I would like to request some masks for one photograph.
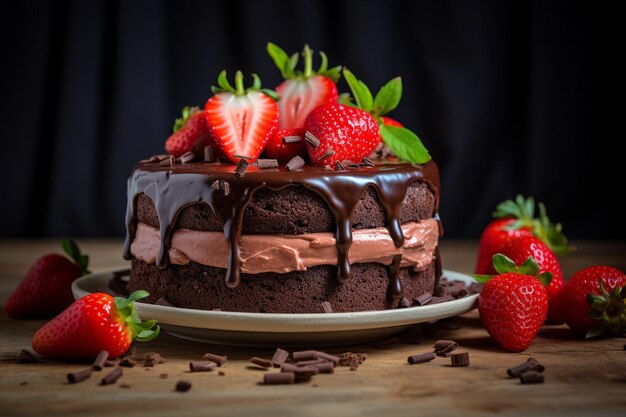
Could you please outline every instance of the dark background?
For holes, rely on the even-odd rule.
[[[110,1],[8,1],[0,5],[2,155],[4,199],[0,205],[0,237],[123,237],[127,178],[136,160],[162,152],[164,143],[183,105],[204,105],[221,69],[259,73],[266,87],[276,87],[281,78],[264,49],[269,40],[291,53],[302,50],[304,43],[327,53],[331,65],[345,65],[374,90],[396,75],[403,77],[404,95],[399,107],[391,115],[419,134],[439,165],[442,178],[441,214],[447,237],[477,238],[497,203],[516,194],[532,195],[545,203],[553,220],[562,222],[570,238],[624,238],[625,230],[618,192],[603,192],[608,173],[598,154],[604,139],[595,129],[593,83],[595,6],[591,3],[543,1],[520,2],[496,1]],[[348,91],[344,81],[340,81],[339,91]],[[600,186],[596,194],[589,187]]]

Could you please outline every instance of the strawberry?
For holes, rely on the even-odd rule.
[[[475,272],[479,274],[493,274],[492,259],[494,254],[501,252],[502,248],[521,236],[537,236],[557,254],[567,254],[569,250],[567,239],[563,233],[561,224],[552,224],[547,216],[545,207],[542,203],[538,203],[539,211],[539,217],[535,219],[535,202],[533,197],[525,198],[518,194],[515,200],[507,200],[499,204],[493,214],[494,219],[483,231],[481,235]]]
[[[301,54],[304,60],[304,71],[296,71],[295,68],[298,62],[298,54],[293,54],[290,58],[286,52],[276,45],[270,42],[267,46],[267,51],[280,71],[285,80],[276,87],[276,92],[281,96],[278,103],[279,113],[279,129],[294,129],[303,127],[306,118],[312,110],[321,105],[337,101],[338,95],[336,84],[340,76],[341,66],[327,69],[327,58],[324,52],[320,52],[322,61],[318,71],[312,71],[312,51],[307,44]]]
[[[38,259],[30,268],[21,282],[8,299],[5,306],[5,310],[8,316],[18,319],[27,318],[50,318],[62,311],[74,301],[71,289],[72,282],[79,277],[87,273],[88,256],[81,254],[79,248],[72,240],[62,239],[61,243],[64,250],[72,260],[58,254],[49,254]]]
[[[500,248],[500,252],[508,257],[518,264],[522,262],[530,256],[537,262],[540,272],[550,272],[552,275],[552,279],[547,289],[549,301],[548,322],[551,324],[560,324],[564,322],[556,301],[557,296],[564,286],[564,281],[560,265],[556,256],[550,248],[538,238],[534,236],[521,235],[515,239],[510,241],[504,246]]]
[[[498,275],[491,277],[483,275],[474,275],[479,282],[485,282],[478,299],[478,306],[481,321],[492,338],[503,348],[512,352],[519,352],[525,350],[530,344],[545,321],[548,310],[548,295],[545,287],[551,278],[550,272],[539,273],[539,267],[532,257],[527,258],[519,267],[512,260],[501,254],[496,254],[493,259]]]
[[[337,103],[330,103],[314,109],[307,118],[305,124],[305,129],[317,138],[320,142],[316,148],[307,142],[307,147],[310,158],[313,163],[324,166],[333,166],[338,161],[351,160],[359,163],[364,157],[369,155],[379,142],[378,126],[375,119],[368,113],[362,110]]]
[[[205,146],[215,145],[215,142],[208,128],[204,114],[198,107],[185,107],[182,111],[182,117],[177,119],[174,124],[173,132],[166,141],[165,148],[168,154],[178,157],[190,151],[199,157],[203,157],[203,151]]]
[[[305,133],[304,129],[280,129],[270,138],[266,146],[265,151],[268,158],[277,159],[279,164],[285,165],[294,157],[298,155],[304,158],[307,154],[304,137]],[[285,138],[299,138],[298,142],[285,141]]]
[[[376,145],[371,149],[374,150],[382,140],[395,156],[402,160],[418,164],[428,162],[431,158],[428,152],[417,135],[395,120],[383,115],[395,109],[399,103],[402,95],[402,82],[400,77],[396,77],[384,85],[374,97],[367,86],[353,75],[348,69],[343,69],[343,75],[349,86],[356,103],[352,104],[349,94],[342,94],[339,99],[339,103],[360,109],[370,114],[377,121],[379,133]]]
[[[626,336],[626,275],[618,269],[607,266],[591,266],[576,272],[566,283],[557,300],[563,317],[568,326],[578,335],[590,338],[606,333],[622,337]]]
[[[32,340],[32,348],[42,356],[53,358],[81,360],[92,360],[103,350],[107,351],[110,358],[117,357],[127,351],[132,341],[149,341],[159,334],[159,327],[154,328],[156,321],[141,322],[134,307],[133,302],[149,295],[144,291],[135,291],[128,299],[121,297],[113,297],[104,293],[92,293],[76,301],[37,331]]]
[[[245,156],[250,163],[254,162],[262,152],[270,137],[272,137],[278,126],[278,108],[275,101],[278,97],[275,92],[261,88],[261,81],[256,74],[252,74],[254,82],[252,87],[244,90],[243,81],[243,74],[238,70],[235,76],[235,89],[230,85],[226,77],[226,72],[222,71],[218,78],[218,87],[212,87],[213,95],[207,102],[205,106],[205,115],[207,124],[221,149],[232,162],[237,163],[241,156]]]

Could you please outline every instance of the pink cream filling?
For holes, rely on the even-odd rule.
[[[334,233],[323,232],[294,235],[241,235],[242,273],[261,273],[266,272],[285,273],[296,270],[303,271],[310,267],[320,265],[332,265],[337,263],[337,251]],[[437,220],[429,219],[402,225],[401,229],[405,238],[402,247],[396,248],[386,227],[369,229],[353,230],[352,234],[353,240],[348,254],[350,263],[365,263],[374,262],[389,265],[395,255],[402,254],[401,266],[422,270],[432,262],[439,235]],[[180,229],[173,234],[169,251],[169,259],[172,264],[185,265],[191,261],[209,266],[227,269],[228,243],[223,233]],[[150,264],[155,263],[160,244],[159,229],[139,222],[131,248],[133,257]]]

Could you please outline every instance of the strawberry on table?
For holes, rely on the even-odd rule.
[[[501,254],[495,254],[494,263],[498,276],[473,275],[480,282],[485,283],[479,295],[478,302],[480,318],[483,324],[490,335],[500,346],[509,351],[516,352],[525,350],[531,343],[546,319],[548,308],[548,295],[545,287],[551,279],[551,273],[547,272],[539,273],[539,267],[531,256],[518,267],[512,260]]]
[[[8,316],[18,319],[50,318],[62,311],[71,304],[74,300],[71,290],[71,285],[73,281],[83,275],[88,274],[88,256],[81,253],[76,243],[69,239],[62,239],[61,244],[69,258],[58,254],[51,254],[41,257],[34,263],[18,286],[9,297],[5,306],[5,310]]]
[[[127,298],[116,297],[103,293],[92,293],[76,301],[60,314],[47,323],[35,333],[32,342],[33,350],[44,357],[61,359],[82,360],[92,360],[103,350],[109,352],[109,357],[116,357],[127,351],[132,341],[149,341],[158,335],[159,329],[155,320],[144,322],[138,317],[133,302],[149,295],[144,291],[136,291]]]
[[[278,108],[276,102],[278,96],[271,90],[261,88],[261,81],[257,75],[253,74],[253,86],[245,89],[243,83],[243,74],[238,70],[235,76],[235,87],[231,86],[226,77],[226,72],[222,71],[219,75],[218,80],[219,87],[212,87],[213,95],[207,102],[205,106],[205,118],[210,131],[227,158],[236,164],[244,155],[251,164],[257,159],[278,127]]]
[[[528,257],[532,257],[536,261],[540,272],[549,272],[553,275],[550,283],[546,288],[549,300],[549,309],[547,317],[549,324],[561,324],[564,322],[557,304],[556,299],[565,284],[559,261],[554,253],[545,243],[535,236],[522,235],[510,241],[499,249],[501,253],[511,259],[517,264],[524,262]]]
[[[568,253],[570,249],[566,238],[562,231],[562,227],[560,223],[555,224],[551,223],[546,213],[546,208],[542,203],[538,203],[539,211],[539,216],[535,218],[535,201],[533,197],[526,198],[517,194],[515,201],[511,200],[504,201],[499,204],[493,214],[496,220],[491,221],[483,231],[480,238],[477,262],[475,272],[479,274],[495,274],[492,264],[492,258],[494,254],[501,252],[502,248],[522,236],[535,236],[542,240],[554,252],[559,255]]]
[[[598,265],[585,268],[575,273],[566,283],[557,300],[562,316],[567,324],[575,334],[589,338],[595,337],[604,334],[609,334],[622,337],[626,336],[626,275],[618,269],[608,266]]]
[[[294,129],[303,127],[306,117],[318,106],[337,101],[338,95],[336,84],[340,77],[340,66],[328,69],[328,62],[325,53],[320,51],[322,61],[318,70],[314,71],[312,67],[312,59],[313,51],[305,44],[302,54],[304,61],[304,71],[297,71],[298,56],[297,52],[290,56],[278,46],[270,42],[267,46],[267,51],[280,71],[284,79],[276,88],[276,92],[281,96],[278,102],[279,114],[279,129]]]
[[[301,128],[299,129],[280,129],[270,138],[266,146],[265,151],[268,158],[277,159],[279,164],[286,165],[294,156],[301,156],[303,159],[307,154],[305,143],[305,130]]]
[[[178,157],[186,153],[192,151],[198,158],[203,156],[204,147],[208,146],[215,145],[215,141],[208,128],[204,114],[198,107],[184,107],[182,111],[182,117],[177,119],[174,124],[173,132],[166,141],[165,148],[168,154]]]

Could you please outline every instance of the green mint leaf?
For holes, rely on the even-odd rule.
[[[289,57],[285,51],[276,45],[270,42],[268,42],[266,49],[268,53],[274,62],[276,66],[280,71],[284,79],[290,78],[288,72],[284,71],[287,67],[287,62],[289,61]]]
[[[374,100],[374,109],[379,109],[375,115],[383,115],[395,109],[399,103],[402,95],[402,82],[400,77],[396,77],[381,87]]]
[[[344,77],[348,84],[356,101],[358,107],[363,110],[369,112],[372,110],[374,101],[371,93],[368,87],[361,81],[356,78],[349,70],[344,68],[343,73]]]
[[[402,160],[417,164],[423,164],[432,159],[428,151],[424,146],[418,136],[406,128],[403,128],[381,124],[379,130],[383,140],[396,156]]]

